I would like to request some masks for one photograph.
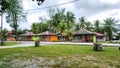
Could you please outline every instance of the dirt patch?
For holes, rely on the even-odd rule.
[[[28,59],[25,58],[21,59],[16,59],[9,62],[10,63],[4,62],[0,62],[0,67],[3,67],[8,68],[6,67],[11,68],[111,68],[116,66],[110,66],[109,64],[100,62],[98,59],[92,56],[67,56],[63,57],[63,56],[61,57],[53,58],[39,57],[35,57]]]

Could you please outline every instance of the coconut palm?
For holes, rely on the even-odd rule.
[[[86,22],[85,25],[86,25],[86,29],[91,31],[93,27],[91,26],[93,26],[91,22]]]
[[[67,29],[70,30],[75,22],[75,16],[72,12],[68,11],[66,14],[66,20],[65,18],[67,25]]]
[[[57,27],[58,30],[61,36],[62,42],[63,40],[62,33],[65,31],[66,27],[66,23],[62,22],[60,22]]]
[[[104,19],[104,29],[107,35],[107,40],[111,41],[112,39],[112,31],[117,29],[115,27],[117,20],[116,22],[115,18],[110,18],[112,17]]]
[[[80,19],[79,17],[79,24],[81,29],[85,28],[86,26],[86,21],[85,17],[81,17]]]
[[[96,20],[94,24],[95,30],[93,31],[97,32],[101,32],[100,28],[101,30],[100,26],[101,27],[100,25],[100,21],[98,20]]]

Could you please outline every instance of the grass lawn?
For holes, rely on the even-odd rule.
[[[5,42],[6,47],[7,46],[10,46],[20,44],[20,42]]]
[[[120,50],[119,52],[118,47],[105,47],[104,46],[103,51],[93,51],[92,46],[85,46],[69,45],[52,45],[50,46],[33,47],[18,48],[2,49],[0,49],[0,68],[32,68],[45,68],[43,67],[50,68],[120,68]]]

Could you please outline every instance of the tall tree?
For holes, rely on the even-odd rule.
[[[72,12],[68,11],[66,14],[66,18],[67,28],[69,31],[74,24],[75,22],[75,16]]]
[[[62,33],[65,31],[66,27],[66,23],[62,22],[60,22],[57,27],[57,28],[60,33],[62,41],[63,41],[63,38]]]
[[[79,23],[81,24],[79,24],[81,29],[82,29],[86,27],[86,21],[85,17],[81,17],[80,19],[79,17]]]
[[[86,29],[91,31],[93,29],[92,25],[93,26],[91,22],[86,22]]]
[[[5,45],[4,38],[4,34],[3,31],[4,33],[3,28],[3,14],[7,11],[5,10],[9,8],[9,3],[5,0],[0,0],[0,4],[1,8],[0,10],[1,20],[1,45],[5,46],[3,45]]]
[[[2,32],[2,41],[0,41],[4,43],[0,44],[0,45],[5,46],[5,42],[3,41],[7,40],[8,33],[7,35],[7,33],[8,31],[5,27],[0,33],[1,34]]]
[[[33,23],[31,27],[31,29],[33,33],[38,34],[40,30],[39,29],[39,23]]]
[[[32,24],[31,29],[33,32],[33,33],[37,34],[48,30],[48,24],[50,23],[43,23],[39,22],[41,23],[36,23],[36,22]]]
[[[19,0],[9,0],[8,3],[9,3],[9,7],[6,12],[7,12],[7,14],[6,18],[7,22],[8,22],[15,32],[16,37],[16,41],[18,39],[18,35],[17,30],[18,32],[19,23],[25,21],[25,15],[22,10],[23,10],[22,7],[22,5]]]
[[[112,39],[112,31],[116,29],[115,27],[117,20],[116,22],[115,18],[110,18],[112,17],[104,19],[104,28],[107,35],[107,40],[111,41]]]
[[[100,21],[98,20],[96,20],[94,24],[95,30],[97,32],[101,32],[101,30]]]

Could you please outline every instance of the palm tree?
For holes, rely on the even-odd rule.
[[[75,26],[75,31],[79,30],[80,28],[80,27],[79,23],[75,23],[74,28]]]
[[[57,28],[60,33],[62,41],[63,41],[62,33],[65,31],[66,27],[66,23],[62,22],[60,22],[57,27]]]
[[[115,18],[110,18],[112,17],[104,19],[104,27],[105,31],[107,34],[107,40],[111,41],[112,39],[112,31],[116,29],[115,27],[117,20],[116,22]]]
[[[85,19],[86,21],[85,17],[81,17],[80,19],[79,17],[79,21],[80,25],[79,23],[81,29],[85,28],[86,27],[86,23]]]
[[[93,31],[97,32],[101,32],[100,23],[99,19],[98,21],[97,19],[94,24],[95,30]]]
[[[5,46],[5,42],[4,42],[7,38],[8,34],[7,33],[8,31],[5,27],[0,33],[2,33],[2,38],[1,42],[2,42],[0,45]]]
[[[67,28],[69,31],[75,22],[75,16],[72,12],[68,11],[66,15],[66,18]]]
[[[6,11],[6,9],[8,9],[10,4],[6,1],[4,0],[0,0],[0,4],[1,8],[0,10],[1,20],[1,45],[3,45],[4,47],[5,43],[4,40],[3,27],[3,16]]]
[[[52,22],[50,26],[51,26],[52,30],[54,30],[54,32],[57,32],[57,28],[58,24],[62,21],[63,23],[65,19],[65,9],[60,9],[62,10],[58,9],[57,9],[56,13],[53,15],[51,19],[52,19],[51,23]]]
[[[86,22],[86,29],[91,31],[93,27],[91,26],[93,26],[91,22]]]

